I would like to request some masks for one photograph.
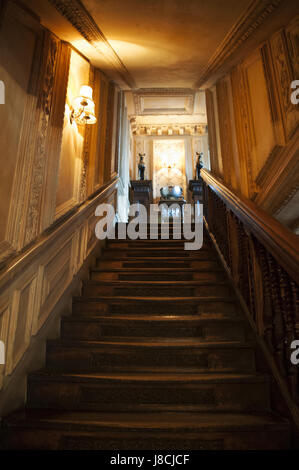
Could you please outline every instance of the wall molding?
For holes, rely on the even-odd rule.
[[[208,62],[207,66],[203,71],[195,85],[195,89],[201,87],[210,76],[216,72],[235,51],[243,45],[252,34],[254,34],[282,2],[282,0],[253,0],[245,11],[233,26],[218,47]]]
[[[268,159],[259,177],[258,184],[263,187],[263,191],[259,193],[255,200],[255,202],[265,210],[272,214],[276,213],[285,206],[292,197],[294,188],[297,188],[299,184],[298,171],[298,159],[299,131],[298,129],[294,137],[286,147],[279,148],[275,155],[270,159]]]
[[[118,73],[124,82],[131,88],[136,88],[135,81],[117,54],[112,47],[99,27],[84,6],[79,0],[49,0],[50,3],[58,10],[61,15],[65,17],[82,36],[93,46]]]
[[[60,51],[60,44],[57,38],[48,32],[45,32],[45,45],[43,57],[44,62],[42,69],[43,75],[37,104],[38,110],[38,124],[37,122],[38,131],[30,184],[30,195],[26,220],[26,228],[24,236],[24,243],[25,245],[32,241],[39,233],[40,226],[41,202],[47,162],[47,139],[50,123],[51,125],[51,113],[53,98],[56,68]]]

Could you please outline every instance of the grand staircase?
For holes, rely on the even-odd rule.
[[[287,449],[290,445],[289,423],[271,411],[269,377],[256,371],[254,340],[215,252],[206,236],[202,250],[184,251],[184,240],[111,240],[88,279],[83,283],[82,296],[73,299],[73,315],[62,319],[60,340],[50,340],[47,345],[46,368],[29,375],[26,409],[16,412],[4,419],[1,434],[1,448],[28,449],[167,450],[230,449]]]

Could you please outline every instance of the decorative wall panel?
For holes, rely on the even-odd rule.
[[[77,125],[75,121],[70,122],[71,107],[73,100],[79,95],[81,86],[85,84],[89,84],[89,71],[90,67],[89,62],[72,49],[71,56],[69,78],[67,92],[67,98],[65,106],[65,111],[61,149],[60,156],[59,173],[56,200],[56,217],[59,217],[77,204],[80,200],[80,186],[82,170],[85,131],[85,127]]]
[[[244,66],[248,88],[248,95],[250,106],[251,119],[253,124],[253,144],[250,155],[252,170],[252,178],[255,181],[260,171],[270,155],[273,151],[276,144],[275,139],[275,135],[271,113],[269,100],[269,96],[265,79],[261,53],[258,51],[247,60]]]
[[[291,91],[290,85],[292,81],[299,78],[295,74],[298,67],[298,45],[296,46],[296,42],[298,43],[299,31],[298,22],[296,28],[294,26],[288,30],[288,42],[285,31],[280,31],[274,35],[270,42],[272,53],[280,104],[282,113],[281,115],[284,126],[286,139],[289,140],[292,136],[298,126],[299,118],[299,113],[298,106],[292,104],[290,97]],[[288,49],[289,44],[292,60],[291,61]]]
[[[0,76],[5,85],[6,96],[5,105],[0,106],[0,120],[1,124],[0,145],[2,155],[5,159],[5,164],[1,165],[0,182],[0,262],[12,253],[20,248],[22,235],[21,231],[24,230],[26,207],[26,200],[28,196],[28,181],[25,177],[31,169],[34,152],[35,132],[32,133],[32,127],[35,121],[35,115],[37,102],[36,91],[36,76],[32,73],[34,62],[38,61],[42,36],[38,23],[27,13],[23,13],[18,6],[10,2],[7,6],[0,30]],[[28,89],[31,93],[27,94]]]
[[[214,87],[206,91],[206,96],[211,158],[211,169],[216,175],[219,170],[215,159],[217,139],[217,124],[219,124],[224,173],[223,177],[226,184],[230,185],[232,174],[236,177],[235,186],[243,195],[252,199],[269,213],[278,218],[293,230],[298,230],[298,219],[294,211],[294,196],[298,189],[298,173],[297,169],[299,133],[299,108],[291,102],[291,82],[298,78],[298,56],[299,16],[283,29],[276,32],[228,73],[227,76],[217,81],[218,117],[215,112]],[[228,120],[229,113],[233,118]],[[232,166],[232,154],[234,169]],[[227,77],[230,81],[225,82]]]

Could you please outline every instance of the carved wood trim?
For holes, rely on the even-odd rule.
[[[35,48],[33,56],[31,73],[28,91],[19,141],[17,162],[15,170],[6,234],[6,240],[9,244],[9,248],[1,255],[2,261],[8,255],[23,248],[25,240],[27,211],[30,204],[30,191],[31,175],[35,169],[34,165],[35,149],[38,137],[38,127],[35,123],[39,121],[40,112],[39,105],[40,107],[39,97],[41,88],[40,75],[40,64],[42,60],[43,50],[43,43],[45,34],[38,21],[30,14],[15,3],[9,2],[5,11],[7,15],[11,17],[31,30],[35,36]]]
[[[107,181],[111,178],[111,174],[114,170],[112,166],[112,159],[114,159],[114,155],[112,155],[112,141],[113,135],[114,109],[115,91],[115,87],[114,83],[110,81],[108,84],[108,93],[107,100],[106,117],[107,121],[106,122],[105,145],[105,162],[104,173],[105,181]]]
[[[206,98],[207,117],[208,125],[208,137],[210,152],[210,158],[211,170],[217,174],[218,174],[219,170],[218,165],[218,158],[217,143],[215,123],[214,100],[213,94],[211,90],[207,89],[205,92]]]
[[[63,123],[65,111],[65,107],[70,61],[71,49],[68,44],[63,42],[60,47],[53,88],[53,98],[52,109],[50,119],[50,124],[47,136],[47,151],[46,178],[43,186],[42,203],[42,217],[40,223],[40,230],[42,231],[48,227],[53,221],[55,216],[56,202],[56,192],[58,180],[59,163],[63,129]]]
[[[123,102],[123,93],[119,90],[117,91],[116,110],[117,115],[116,118],[115,139],[115,144],[114,165],[114,170],[117,175],[119,172],[120,153],[121,137],[122,124]]]
[[[98,181],[99,179],[98,187],[104,183],[105,177],[105,167],[106,161],[105,157],[106,153],[106,140],[107,118],[108,90],[108,86],[109,82],[106,76],[102,72],[99,78],[100,94],[99,119],[100,120],[99,127],[99,164],[98,168],[99,176]]]
[[[284,29],[274,34],[270,40],[270,44],[273,60],[275,75],[275,79],[277,86],[279,100],[281,113],[281,117],[285,134],[285,140],[289,141],[296,131],[299,125],[299,113],[298,106],[292,104],[290,97],[291,93],[290,83],[294,80],[299,78],[294,75],[294,71],[297,65],[292,65],[288,49],[287,37]],[[299,34],[297,30],[297,41]]]
[[[206,67],[201,74],[195,86],[196,87],[201,87],[208,78],[217,71],[232,54],[245,43],[250,36],[261,26],[280,4],[283,0],[253,0],[243,14],[239,18],[227,34],[210,59]]]
[[[79,0],[48,0],[77,30],[101,55],[103,57],[104,56],[108,63],[110,63],[120,76],[125,83],[131,88],[137,88],[134,80],[130,73],[112,47],[99,27],[84,6]]]
[[[246,87],[243,66],[238,66],[232,70],[231,75],[232,92],[236,129],[236,134],[240,164],[241,180],[242,178],[241,185],[245,195],[249,197],[252,193],[252,172],[250,164],[250,152],[252,148],[252,137],[251,128],[252,124],[250,120],[248,98],[248,91]]]
[[[101,124],[100,119],[100,95],[102,91],[100,88],[100,71],[91,67],[92,82],[91,86],[93,87],[93,94],[95,105],[95,114],[97,118],[97,124],[90,126],[89,135],[88,151],[89,153],[88,158],[89,160],[86,178],[86,195],[92,194],[96,187],[95,182],[96,174],[96,170],[99,170],[99,163],[100,153],[99,155],[100,128]],[[84,148],[84,153],[86,150]]]
[[[280,106],[279,99],[279,95],[275,78],[274,65],[269,43],[265,43],[260,49],[261,59],[262,57],[263,66],[265,77],[267,87],[268,99],[270,106],[271,113],[274,131],[275,133],[275,138],[277,145],[286,145],[286,140],[285,135],[282,123],[282,119]]]
[[[219,128],[221,147],[221,151],[223,166],[223,178],[230,187],[231,184],[233,166],[232,157],[233,152],[232,145],[232,131],[231,126],[229,105],[228,98],[227,84],[225,78],[218,81],[216,85],[217,100],[219,117]]]
[[[37,128],[37,138],[30,185],[30,194],[26,228],[24,242],[25,246],[39,234],[40,224],[40,219],[42,212],[41,202],[44,182],[47,158],[46,149],[47,151],[47,135],[49,130],[54,88],[54,80],[60,47],[59,40],[48,32],[45,32],[45,42],[42,57],[44,62],[41,69],[40,74],[42,74],[41,82],[37,104],[38,110],[37,122],[35,124]]]

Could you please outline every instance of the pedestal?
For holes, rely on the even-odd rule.
[[[200,179],[196,180],[189,180],[189,186],[188,188],[191,194],[192,199],[195,204],[198,200],[201,203],[203,203],[203,181],[201,177]]]
[[[152,180],[131,180],[130,183],[130,204],[134,204],[139,202],[139,203],[144,205],[147,209],[149,214],[149,207],[151,203],[152,205],[153,199],[153,198]]]

